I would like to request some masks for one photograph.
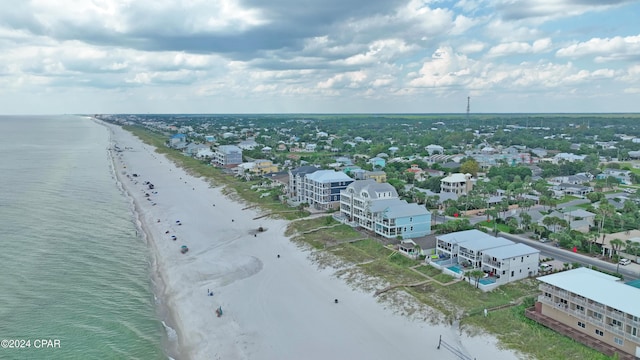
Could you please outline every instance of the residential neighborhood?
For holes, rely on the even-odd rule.
[[[327,217],[375,239],[385,247],[434,269],[456,281],[463,281],[485,293],[525,279],[540,281],[541,297],[526,315],[559,332],[567,325],[594,338],[581,342],[608,354],[640,354],[640,340],[636,315],[625,305],[585,293],[578,285],[598,282],[627,296],[636,296],[640,304],[640,284],[630,285],[617,280],[638,264],[640,252],[640,197],[635,194],[640,187],[640,128],[627,122],[598,118],[580,119],[558,116],[548,119],[509,118],[505,115],[469,123],[459,118],[441,119],[436,116],[361,121],[357,119],[332,116],[218,116],[158,117],[138,115],[121,116],[103,115],[101,119],[139,127],[164,136],[166,147],[199,160],[229,176],[269,189],[269,197],[282,204]],[[579,260],[569,266],[551,266],[544,257],[553,248],[570,255],[579,254],[616,267],[617,277],[581,267]],[[605,310],[593,321],[585,318],[584,305],[592,300]],[[568,285],[564,278],[576,279],[574,285]],[[584,313],[573,320],[577,308]],[[555,327],[548,318],[563,324]],[[621,310],[623,315],[610,315]]]

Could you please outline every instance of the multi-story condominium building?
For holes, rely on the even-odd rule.
[[[213,156],[212,163],[219,166],[236,165],[242,163],[242,150],[238,147],[234,145],[220,145],[215,151]]]
[[[319,210],[326,210],[338,208],[340,199],[340,192],[355,180],[342,172],[331,170],[319,170],[314,172],[307,174],[302,178],[303,190],[304,192],[302,201]]]
[[[441,193],[454,193],[458,195],[465,194],[472,190],[473,186],[470,174],[455,173],[441,179]]]
[[[289,177],[288,196],[289,200],[295,203],[301,203],[305,202],[305,197],[304,186],[303,181],[306,175],[310,174],[319,170],[319,169],[313,166],[303,166],[289,171]]]
[[[526,316],[541,323],[586,345],[611,356],[617,353],[619,359],[640,359],[640,289],[620,282],[618,278],[586,268],[580,268],[539,277],[541,293],[538,297],[535,307],[526,311]]]
[[[431,214],[425,207],[415,204],[411,204],[399,199],[397,192],[393,186],[387,183],[379,183],[371,179],[354,181],[345,190],[341,191],[340,202],[341,215],[351,224],[365,228],[387,238],[394,238],[399,236],[405,239],[426,236],[431,232]]]

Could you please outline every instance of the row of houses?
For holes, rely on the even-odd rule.
[[[431,213],[423,206],[400,199],[396,190],[392,185],[369,178],[360,180],[355,180],[343,172],[331,170],[321,170],[312,166],[304,166],[289,171],[289,184],[287,190],[289,200],[294,203],[305,203],[316,210],[339,210],[340,212],[336,217],[347,224],[364,228],[386,238],[400,238],[405,239],[425,236],[431,233]]]
[[[517,243],[501,237],[496,237],[475,229],[436,236],[436,246],[432,255],[427,257],[426,261],[435,267],[441,269],[446,273],[458,278],[467,277],[466,273],[476,270],[482,270],[486,275],[479,283],[479,287],[484,291],[492,290],[500,285],[537,275],[539,271],[539,250],[522,243]]]

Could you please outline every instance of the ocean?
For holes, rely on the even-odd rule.
[[[151,254],[136,226],[131,202],[119,187],[108,151],[110,138],[107,128],[85,117],[73,116],[0,116],[0,132],[3,136],[0,147],[0,240],[0,359],[167,359],[164,349],[167,336],[161,321],[153,292]]]

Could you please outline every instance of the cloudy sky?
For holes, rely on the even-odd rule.
[[[20,0],[0,3],[0,114],[65,113],[242,113],[431,112],[465,113],[469,95],[472,113],[503,112],[640,112],[640,1],[626,0],[180,0]]]

